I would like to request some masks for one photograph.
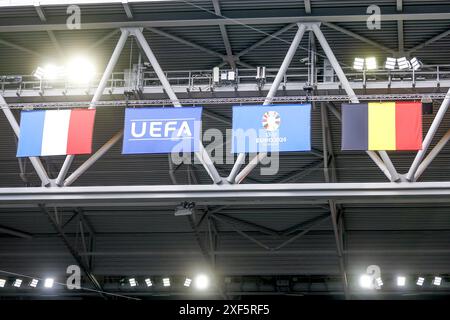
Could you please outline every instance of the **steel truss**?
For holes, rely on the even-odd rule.
[[[450,103],[450,90],[449,90],[424,140],[423,149],[417,155],[411,168],[406,176],[398,174],[389,157],[385,151],[367,151],[368,155],[391,182],[398,183],[336,183],[337,179],[327,118],[329,110],[340,120],[340,115],[334,106],[322,104],[321,111],[324,144],[323,157],[319,164],[323,164],[326,184],[297,184],[239,185],[260,162],[266,157],[266,153],[260,153],[241,170],[241,166],[245,164],[246,154],[239,155],[228,177],[224,178],[220,176],[209,155],[200,142],[200,150],[196,155],[211,178],[213,185],[118,187],[69,187],[115,144],[122,138],[123,130],[117,133],[84,163],[67,177],[74,156],[67,156],[56,179],[49,178],[39,158],[33,157],[30,160],[45,188],[16,188],[0,189],[0,206],[39,206],[47,214],[73,256],[82,265],[85,273],[97,287],[95,278],[90,271],[89,265],[67,241],[60,225],[46,208],[53,206],[67,207],[115,205],[121,206],[176,205],[187,199],[201,205],[210,206],[240,204],[287,203],[301,203],[327,206],[333,225],[340,270],[346,295],[349,298],[344,256],[344,226],[340,207],[341,203],[420,202],[432,201],[449,202],[450,183],[408,183],[416,180],[450,138],[448,133],[423,161],[423,159]],[[262,105],[285,101],[304,101],[305,97],[275,97],[290,63],[305,32],[316,37],[333,67],[342,87],[346,93],[345,100],[357,104],[360,99],[355,93],[321,30],[319,21],[309,23],[298,23],[298,30]],[[142,32],[142,27],[122,28],[119,40],[89,106],[92,109],[112,102],[99,102],[128,37],[133,35],[149,60],[171,103],[176,107],[181,107],[185,100],[179,100]],[[214,220],[231,223],[229,218],[219,214],[219,210],[207,208],[200,223],[190,219],[191,225],[199,240],[200,246],[207,260],[214,263],[214,256],[209,256],[214,250]],[[295,235],[276,248],[269,247],[233,226],[234,230],[249,240],[270,251],[276,251],[309,231],[314,225]],[[19,136],[19,126],[4,98],[0,96],[0,105],[15,134]],[[208,223],[210,243],[209,250],[199,235],[198,227],[205,217]],[[240,103],[254,98],[235,98]],[[189,179],[195,180],[195,173],[189,171]],[[139,105],[143,101],[136,101],[134,105]],[[84,240],[84,252],[88,251]],[[174,178],[175,168],[170,171]],[[325,100],[331,101],[328,95]]]

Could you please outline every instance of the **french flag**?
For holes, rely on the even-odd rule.
[[[75,109],[71,110],[53,110],[21,111],[20,130],[17,157],[47,156],[62,155],[91,154],[92,150],[92,140],[95,115],[95,109]]]

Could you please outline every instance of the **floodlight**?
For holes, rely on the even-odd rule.
[[[14,287],[20,288],[23,281],[20,279],[16,279],[13,284]]]
[[[397,279],[397,286],[402,287],[406,285],[406,278],[403,276],[398,276]]]
[[[32,280],[29,285],[31,287],[36,288],[39,281],[38,279],[32,279]]]
[[[365,274],[360,277],[359,282],[360,286],[365,289],[371,289],[372,287],[372,277],[366,274]]]
[[[357,70],[361,70],[361,72],[364,68],[364,59],[362,58],[355,58],[354,60],[353,69]]]
[[[376,280],[376,282],[378,286],[379,287],[383,286],[383,282],[381,278],[382,277],[378,277]]]
[[[76,83],[81,84],[86,84],[90,82],[95,76],[96,71],[93,63],[88,59],[84,57],[78,56],[80,57],[75,57],[70,60],[67,64],[67,75],[69,80]]]
[[[397,63],[400,70],[409,69],[411,68],[410,62],[408,61],[406,57],[402,57],[398,59],[397,58]]]
[[[396,58],[388,57],[386,60],[385,65],[385,69],[392,70],[394,70],[396,66],[397,60]]]
[[[165,287],[169,287],[171,285],[170,280],[170,278],[163,278],[163,286]]]
[[[186,278],[184,284],[185,287],[190,287],[192,280],[190,278]]]
[[[204,274],[200,274],[196,276],[195,281],[195,285],[196,289],[201,290],[205,290],[209,287],[210,283],[210,280],[208,276]]]
[[[44,283],[44,287],[47,288],[52,288],[54,284],[54,279],[52,278],[48,278],[46,279],[45,279]]]
[[[33,72],[33,76],[40,80],[55,80],[63,76],[65,72],[63,67],[54,65],[52,64],[47,64],[46,66],[42,67],[38,67],[34,73]]]
[[[422,66],[422,63],[415,57],[411,59],[410,62],[412,69],[415,71],[419,70]]]
[[[135,278],[130,278],[129,281],[130,286],[133,287],[137,286],[137,282]]]
[[[442,279],[443,278],[439,277],[436,276],[433,281],[433,285],[440,286],[442,281]]]
[[[377,62],[375,57],[369,57],[365,59],[366,69],[369,70],[373,70],[377,69]]]
[[[418,277],[416,284],[416,285],[421,286],[424,284],[425,279],[422,277]]]
[[[5,287],[6,283],[6,280],[4,279],[0,279],[0,286],[1,288]]]
[[[151,287],[152,286],[152,282],[150,278],[146,278],[148,279],[145,279],[145,284],[146,282],[147,287]]]

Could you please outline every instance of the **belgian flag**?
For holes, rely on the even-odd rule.
[[[422,147],[422,106],[421,102],[411,102],[403,101],[401,102],[373,102],[357,104],[342,104],[342,150],[375,150],[420,150]]]

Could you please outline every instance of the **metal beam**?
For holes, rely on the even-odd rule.
[[[196,49],[197,49],[213,56],[215,56],[223,60],[224,61],[228,61],[229,57],[212,50],[199,45],[174,35],[164,31],[156,28],[149,27],[145,29],[148,30],[152,32],[168,38]],[[239,61],[235,61],[239,64],[247,68],[252,68],[254,67],[244,62]],[[234,62],[234,57],[233,60]]]
[[[388,53],[393,54],[395,53],[395,50],[389,48],[365,37],[355,33],[351,31],[341,27],[335,24],[331,23],[324,22],[323,25],[352,37],[384,51]]]
[[[275,96],[278,89],[295,54],[305,32],[306,28],[305,24],[299,24],[297,32],[290,46],[282,63],[272,84],[263,104],[264,105],[269,105],[272,101]],[[242,160],[245,158],[245,154],[239,154],[238,159],[235,163],[231,171],[232,174],[228,177],[227,181],[231,183],[239,183],[257,166],[260,161],[266,157],[267,153],[258,153],[240,173],[236,175],[235,180],[232,179],[236,172],[238,172],[240,168],[244,161]]]
[[[46,203],[50,206],[61,206],[74,207],[87,205],[130,206],[145,206],[176,205],[187,199],[199,205],[223,205],[281,203],[305,203],[324,204],[330,199],[340,203],[450,203],[450,182],[419,182],[413,183],[401,182],[396,184],[388,183],[358,183],[274,184],[212,185],[140,186],[113,186],[45,188],[40,187],[18,188],[0,188],[0,207],[29,207],[41,203]]]
[[[247,13],[247,17],[242,11],[237,14],[227,14],[228,19],[218,18],[211,18],[211,13],[200,14],[196,13],[194,17],[181,20],[170,19],[164,20],[153,20],[149,19],[140,21],[116,21],[83,23],[83,30],[96,29],[111,29],[139,27],[169,27],[192,26],[233,25],[252,25],[275,24],[300,23],[323,22],[364,22],[368,19],[365,10],[354,14],[348,12],[348,8],[332,8],[337,13],[333,15],[327,14],[321,14],[320,8],[315,9],[315,15],[302,16],[298,14],[291,9],[258,11],[258,17],[254,17],[255,14]],[[450,20],[450,13],[447,6],[443,6],[439,12],[430,11],[435,8],[425,8],[419,12],[405,12],[399,13],[389,10],[392,12],[383,11],[383,21],[413,20],[417,21],[430,20]],[[35,25],[31,24],[25,25],[4,25],[0,26],[0,33],[7,32],[21,32],[32,31],[34,32],[52,30],[68,30],[65,23],[57,24]],[[202,15],[205,18],[195,18]]]
[[[413,181],[417,170],[429,147],[441,123],[444,118],[448,108],[450,104],[450,88],[447,92],[446,96],[442,102],[440,107],[423,141],[421,150],[419,150],[406,176],[406,180]]]
[[[0,233],[5,234],[11,235],[13,236],[22,238],[27,239],[31,239],[33,238],[32,234],[22,231],[12,228],[0,225]]]
[[[117,62],[129,36],[129,31],[125,29],[121,30],[121,35],[112,54],[92,99],[90,103],[89,109],[96,109],[96,104],[100,99]],[[118,142],[117,134],[84,163],[83,169],[78,168],[71,176],[69,181],[64,181],[64,180],[73,161],[74,157],[73,155],[68,155],[65,160],[55,182],[57,186],[65,185],[69,185],[74,182],[76,178],[80,175],[108,150],[112,147],[111,141]]]
[[[311,27],[324,51],[343,87],[349,98],[352,103],[358,103],[359,101],[354,91],[350,85],[348,80],[335,56],[322,32],[320,29],[319,24],[312,24]],[[379,151],[380,155],[385,159],[384,165],[388,170],[390,174],[389,176],[385,175],[392,181],[396,181],[400,179],[393,165],[385,151]],[[373,160],[375,157],[375,153],[372,151],[365,151]],[[376,164],[381,168],[377,161]],[[385,171],[382,169],[383,173]]]
[[[227,61],[233,69],[236,67],[232,50],[227,31],[225,26],[221,24],[219,26],[222,38],[225,48],[227,56]],[[212,0],[215,14],[220,17],[222,17],[219,0]]]
[[[128,19],[132,19],[134,18],[133,15],[132,11],[129,5],[127,0],[122,0],[122,5],[126,14],[128,18]]]
[[[309,0],[304,0],[305,11],[307,14],[311,14],[312,13],[311,6],[311,1]]]
[[[2,44],[18,50],[25,52],[38,58],[43,59],[48,58],[42,54],[39,53],[24,47],[3,39],[0,39],[0,44]]]
[[[130,31],[135,37],[148,58],[164,89],[169,98],[174,106],[175,107],[182,107],[165,74],[161,68],[157,59],[150,47],[141,30],[137,28],[133,29],[130,29]],[[199,141],[199,151],[195,153],[197,157],[201,162],[212,180],[215,184],[219,184],[223,182],[209,155],[205,149],[203,145],[202,141]]]
[[[98,290],[98,294],[105,298],[106,298],[103,292],[104,291],[102,287],[90,269],[85,263],[80,255],[70,242],[69,238],[65,234],[57,220],[53,216],[49,210],[43,205],[39,205],[42,212],[47,215],[52,225],[56,230],[61,237],[65,245],[77,263],[97,290]]]
[[[446,30],[448,31],[443,32],[416,46],[406,51],[407,54],[409,55],[413,52],[417,51],[435,42],[450,35],[450,30]]]
[[[2,95],[0,93],[0,107],[4,113],[13,130],[13,131],[17,138],[19,138],[20,132],[20,128],[18,123],[16,119]],[[41,181],[43,186],[49,186],[51,183],[49,178],[39,157],[29,157],[29,159]]]
[[[419,166],[414,176],[414,180],[412,181],[417,181],[418,179],[429,166],[431,163],[435,158],[441,151],[443,149],[450,139],[450,130],[447,131],[447,132],[439,141],[422,162]]]

